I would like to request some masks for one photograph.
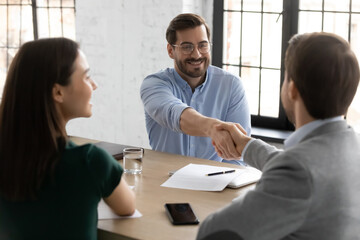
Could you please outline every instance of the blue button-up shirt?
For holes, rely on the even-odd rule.
[[[148,76],[144,80],[141,87],[141,98],[144,104],[147,130],[151,147],[155,150],[218,161],[224,160],[219,157],[211,143],[211,139],[207,137],[190,136],[183,133],[180,128],[180,116],[185,109],[190,107],[205,116],[214,118],[226,121],[240,123],[249,135],[251,130],[250,114],[247,100],[245,95],[245,91],[240,78],[219,68],[213,66],[209,66],[204,83],[197,87],[194,92],[186,81],[182,79],[175,69],[169,68]]]

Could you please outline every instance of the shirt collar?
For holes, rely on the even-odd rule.
[[[301,127],[291,134],[284,142],[284,148],[287,149],[295,145],[301,141],[304,137],[317,128],[327,123],[332,122],[344,120],[342,116],[336,116],[336,117],[324,119],[322,120],[316,120],[306,124]]]
[[[209,67],[207,71],[206,70],[206,75],[205,79],[203,83],[197,87],[201,93],[207,84],[209,77],[210,74]]]
[[[173,68],[174,76],[177,84],[184,90],[187,88],[191,88],[190,87],[187,82],[183,79],[182,78],[177,72],[175,68]]]
[[[174,73],[175,79],[177,83],[184,91],[186,88],[190,88],[190,85],[183,79],[182,78],[178,73],[175,68],[173,69]],[[205,80],[202,84],[195,88],[198,89],[199,89],[200,92],[202,92],[205,86],[208,81],[209,75],[209,67],[206,72],[206,75]]]

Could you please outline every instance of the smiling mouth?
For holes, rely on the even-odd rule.
[[[193,65],[201,65],[199,64],[203,63],[204,60],[203,59],[200,59],[196,60],[190,60],[186,61],[188,64]]]

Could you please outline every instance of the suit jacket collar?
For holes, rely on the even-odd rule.
[[[343,116],[336,116],[338,117],[334,117],[325,119],[321,119],[315,120],[306,124],[299,128],[288,137],[284,142],[284,148],[287,149],[299,143],[304,137],[323,125],[324,125],[330,122],[340,121],[343,120]]]
[[[300,142],[302,142],[312,138],[317,137],[321,135],[329,133],[334,132],[344,131],[352,127],[350,126],[349,126],[345,120],[340,120],[342,121],[330,122],[325,124],[317,128],[313,131],[306,135]]]

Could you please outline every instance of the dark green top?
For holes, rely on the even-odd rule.
[[[17,202],[9,202],[0,198],[0,239],[9,239],[13,240],[20,239],[87,239],[85,240],[97,239],[97,206],[101,198],[109,196],[113,191],[120,181],[123,170],[119,163],[110,155],[106,151],[91,144],[78,146],[69,141],[56,168],[54,182],[49,179],[43,187],[37,201]]]

